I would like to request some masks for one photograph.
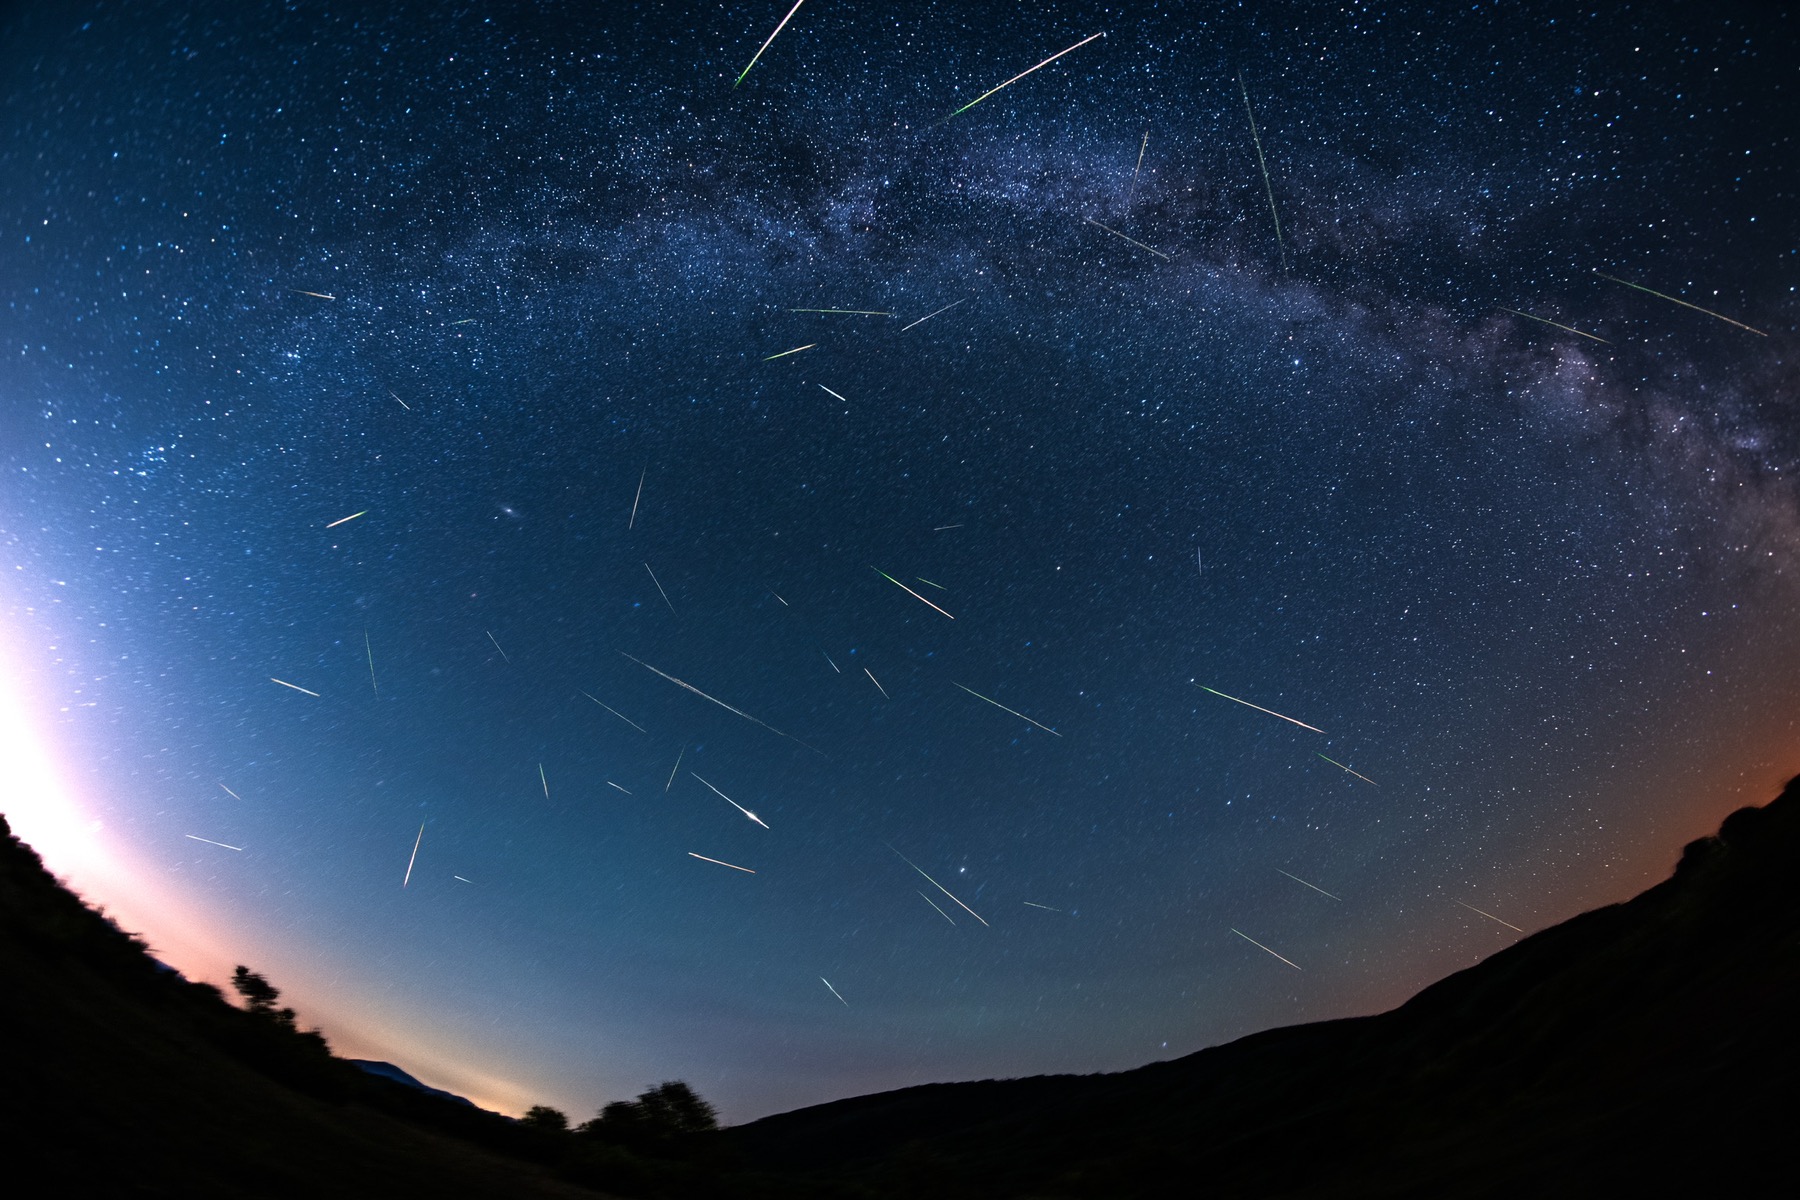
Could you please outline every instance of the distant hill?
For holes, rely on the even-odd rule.
[[[599,1194],[556,1179],[541,1164],[559,1160],[564,1147],[507,1118],[365,1073],[328,1053],[322,1038],[288,1029],[229,1004],[209,985],[190,983],[149,956],[144,946],[61,887],[0,820],[0,1168],[5,1194],[83,1197],[593,1197]]]
[[[457,1094],[425,1084],[394,1064],[376,1060],[346,1059],[344,1061],[368,1074],[392,1080],[429,1095],[440,1097],[461,1104],[475,1107],[472,1102]]]
[[[815,1106],[661,1148],[518,1123],[421,1084],[392,1064],[334,1059],[321,1038],[280,1026],[157,964],[142,945],[60,887],[0,824],[0,1159],[16,1178],[55,1178],[55,1195],[173,1197],[594,1197],[550,1171],[633,1195],[758,1200],[1162,1197],[1185,1192],[1231,1198],[1746,1196],[1790,1194],[1800,1043],[1800,778],[1767,807],[1732,813],[1715,836],[1688,845],[1671,879],[1626,903],[1596,910],[1529,937],[1385,1014],[1268,1031],[1176,1060],[1116,1074],[931,1085]]]
[[[743,1167],[865,1195],[1088,1197],[1169,1196],[1172,1187],[1223,1197],[1468,1197],[1776,1194],[1800,1187],[1793,1157],[1800,1055],[1800,778],[1768,806],[1734,812],[1715,836],[1688,845],[1671,879],[1628,902],[1587,913],[1520,941],[1385,1014],[1273,1030],[1175,1060],[1117,1074],[932,1085],[805,1108],[725,1131],[721,1138]]]

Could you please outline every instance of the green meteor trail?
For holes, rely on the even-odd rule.
[[[1058,53],[1053,55],[1032,67],[984,93],[950,114],[953,117],[973,107],[992,95],[1065,55],[1105,35],[1102,31],[1090,36]]]
[[[1033,719],[1006,706],[959,683],[952,681],[954,686],[1010,714],[1021,718],[1034,726],[1059,738],[1063,736],[1055,730],[1038,722]]]
[[[794,6],[776,27],[733,83],[733,90],[740,84],[776,37],[803,4],[805,0],[797,0]]]
[[[1680,299],[1623,279],[1595,270],[1594,274],[1606,279],[1643,292],[1716,318],[1734,326],[1767,338],[1768,334],[1724,315]]]

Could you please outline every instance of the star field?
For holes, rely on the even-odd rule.
[[[1661,879],[1683,843],[1795,770],[1796,603],[1796,30],[1767,6],[1341,5],[877,5],[811,0],[731,87],[788,6],[41,5],[11,12],[0,37],[0,509],[6,649],[25,708],[114,869],[73,881],[165,946],[203,929],[181,969],[217,981],[235,960],[264,971],[336,1045],[501,1107],[553,1102],[580,1118],[659,1079],[685,1078],[735,1121],[828,1098],[938,1079],[1121,1069],[1273,1026],[1374,1010],[1537,929]],[[1094,32],[1103,36],[952,117],[980,93]]]

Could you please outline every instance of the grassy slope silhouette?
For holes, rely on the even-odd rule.
[[[1672,878],[1627,903],[1593,911],[1531,936],[1385,1014],[1268,1031],[1176,1060],[1116,1074],[931,1085],[815,1106],[714,1134],[701,1160],[672,1168],[572,1171],[647,1194],[750,1197],[1160,1197],[1176,1186],[1231,1197],[1757,1194],[1785,1174],[1800,1053],[1800,778],[1767,807],[1734,812],[1717,835],[1688,845]],[[0,839],[0,1018],[8,1086],[0,1091],[0,1141],[11,1173],[51,1168],[64,1194],[220,1196],[592,1196],[552,1177],[547,1166],[579,1159],[578,1134],[550,1134],[367,1075],[312,1042],[222,1002],[217,991],[162,971],[136,942],[56,885],[25,846]]]

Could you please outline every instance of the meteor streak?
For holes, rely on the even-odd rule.
[[[629,790],[620,785],[615,782],[608,780],[609,785],[623,792],[628,795],[633,795],[633,793]]]
[[[459,875],[453,875],[453,879],[463,882],[472,884],[473,882]]]
[[[372,650],[367,629],[365,629],[365,649],[370,671],[372,688],[375,695],[379,695],[378,686],[372,656]]]
[[[547,801],[550,798],[547,783],[547,778],[545,774],[543,764],[539,764],[540,778],[545,796]]]
[[[659,592],[673,615],[677,615],[670,600],[653,571],[646,562],[643,565],[657,587]]]
[[[316,692],[270,676],[271,681],[275,682],[281,685],[314,697],[319,698],[320,694]]]
[[[1361,780],[1379,788],[1378,784],[1336,760],[1319,753],[1318,757]]]
[[[954,902],[985,926],[989,924],[970,908],[895,848],[889,845],[889,849],[930,882]]]
[[[298,289],[290,289],[293,293],[326,300],[336,300],[334,295]]]
[[[958,529],[965,527],[961,524],[952,524],[933,528],[934,532]]]
[[[952,681],[954,685],[971,695],[1024,720],[1034,726],[1059,738],[1063,736],[1055,730],[1038,722],[1033,719],[1006,706],[959,683]]]
[[[510,659],[490,631],[484,631],[501,655],[504,661],[510,665]]]
[[[941,915],[954,926],[956,923],[943,909],[922,892],[917,892],[925,902]]]
[[[911,589],[890,575],[871,565],[870,569],[927,605],[948,618],[954,620],[954,616]]]
[[[1304,970],[1296,964],[1259,942],[1238,930],[1231,928],[1233,933],[1261,949],[1297,970]]]
[[[1270,178],[1246,87],[1240,71],[1238,78],[1254,142],[1259,165],[1265,184],[1270,212],[1274,226],[1284,272],[1289,268],[1284,242],[1282,236]]]
[[[1032,902],[1022,902],[1024,905],[1052,912],[1061,912],[1062,910]]]
[[[424,828],[423,822],[416,838],[415,843],[403,881],[403,889],[409,884],[410,878],[416,859]]]
[[[690,772],[690,774],[746,816],[751,821],[766,829],[771,828],[754,813],[740,805],[716,787],[694,773]]]
[[[215,841],[194,835],[183,835],[190,839],[213,845],[219,847],[241,852],[243,848]]]
[[[610,707],[584,691],[581,694],[624,722],[640,732],[648,732],[643,728]]]
[[[1525,312],[1501,306],[1499,311],[1533,320],[1595,341],[1605,345],[1611,345],[1612,343],[1593,334]]]
[[[1125,211],[1128,216],[1144,156],[1147,149],[1148,128],[1144,135],[1140,150],[1140,154],[1132,178],[1125,205]]]
[[[1680,299],[1605,273],[1595,270],[1595,274],[1603,278],[1666,300],[1716,318],[1736,327],[1760,336],[1767,337],[1767,333],[1749,326],[1724,315]]]
[[[867,668],[865,668],[865,673],[871,680],[884,697],[884,699],[891,699],[877,680]]]
[[[738,86],[760,58],[763,53],[802,5],[805,0],[797,0],[794,6],[776,27],[733,83],[733,91]]]
[[[1323,734],[1325,731],[1252,703],[1196,683],[1194,685],[1210,693],[1276,717],[1309,730]]]
[[[368,510],[364,510],[329,523],[325,528],[327,529],[334,528],[366,514]]]
[[[754,870],[712,858],[692,852],[688,852],[689,856],[711,863],[728,867],[732,869],[746,873],[755,874]]]
[[[1057,53],[984,93],[950,114],[953,117],[973,107],[992,95],[1040,69],[1061,57],[1097,39],[1105,36],[1104,31],[1090,36]]]
[[[636,513],[638,509],[645,478],[647,477],[647,464],[641,473],[639,482],[628,522],[628,532],[634,527]]]
[[[390,396],[403,406],[402,407],[408,411],[411,411],[410,408],[397,394],[390,390]]]
[[[792,349],[767,356],[761,360],[765,362],[795,354],[816,347],[817,343],[813,343],[797,347]]]
[[[901,332],[904,332],[944,312],[954,308],[965,302],[967,298],[952,303],[912,322],[906,326],[902,327]]]
[[[848,1008],[848,1003],[831,983],[822,977],[821,980],[830,991],[836,997]]]
[[[846,403],[851,403],[848,399],[840,394],[822,384],[818,385],[837,399]]]
[[[835,672],[841,674],[841,670],[828,654],[821,650],[821,654],[825,657],[827,661],[832,667]]]
[[[1159,257],[1167,261],[1172,261],[1171,256],[1161,251],[1091,218],[1083,218],[1086,222],[1099,228],[1110,234]]]
[[[946,586],[922,577],[914,577],[920,582],[941,590],[948,590]]]
[[[1480,915],[1521,933],[1525,932],[1521,928],[1491,914],[1459,901],[1454,902]]]
[[[1283,870],[1276,868],[1279,873],[1296,882],[1301,884],[1306,887],[1330,898],[1341,902],[1341,898],[1336,896],[1301,879]]]
[[[621,651],[621,655],[680,687],[778,735],[792,740],[816,753],[821,753],[806,743],[741,710],[736,708],[665,672],[633,656]]]
[[[678,753],[678,757],[675,764],[665,785],[665,794],[667,794],[678,771],[680,763],[685,753],[685,744]]]
[[[241,796],[240,796],[227,786],[220,782],[219,786],[235,799],[241,802],[242,800]]]

